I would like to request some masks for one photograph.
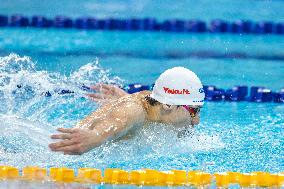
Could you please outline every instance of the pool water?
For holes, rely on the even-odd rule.
[[[101,58],[94,56],[73,56],[47,55],[40,57],[36,55],[34,61],[32,56],[28,57],[12,54],[1,57],[1,121],[1,128],[5,131],[1,133],[1,159],[3,164],[22,166],[33,164],[46,167],[55,166],[69,166],[75,168],[90,166],[99,168],[116,167],[127,169],[151,168],[160,169],[202,169],[211,172],[230,170],[235,171],[254,171],[258,170],[274,172],[283,171],[283,114],[284,108],[282,104],[270,103],[261,104],[244,102],[238,103],[217,103],[207,102],[201,112],[201,124],[196,127],[194,136],[182,139],[178,139],[175,134],[162,125],[157,125],[152,128],[142,129],[135,139],[106,144],[82,156],[66,156],[56,153],[51,153],[46,146],[50,141],[49,136],[58,127],[72,127],[80,120],[97,108],[97,104],[83,97],[86,92],[79,88],[82,84],[89,85],[98,82],[113,82],[123,84],[135,82],[152,83],[164,69],[174,66],[180,65],[191,68],[198,73],[205,84],[215,84],[219,87],[231,87],[236,84],[264,85],[268,87],[281,88],[281,82],[284,68],[280,62],[251,61],[237,60],[185,59],[179,60],[151,59],[119,57]],[[240,73],[229,66],[236,67],[235,62],[245,67],[251,67],[257,62],[268,67],[267,72],[267,80],[262,82],[264,76],[259,75],[264,71],[255,68],[255,73],[245,71]],[[54,92],[61,89],[69,89],[75,91],[75,95],[59,95]],[[46,97],[41,94],[47,91],[55,93],[52,97]],[[53,64],[60,64],[55,66],[58,71],[54,70]],[[33,158],[36,153],[38,159]],[[138,76],[135,81],[135,72]],[[228,74],[227,69],[232,69]],[[20,89],[17,85],[21,85]]]
[[[103,1],[97,0],[87,0],[79,2],[75,0],[63,0],[59,1],[51,0],[44,0],[39,3],[37,0],[9,0],[1,3],[0,10],[1,14],[13,14],[18,13],[28,15],[41,15],[53,17],[55,15],[64,15],[72,17],[87,16],[95,16],[100,18],[109,17],[119,17],[123,18],[136,17],[154,17],[158,19],[180,18],[183,19],[195,19],[208,20],[220,18],[229,20],[244,19],[244,20],[249,19],[259,21],[264,20],[279,21],[284,22],[283,2],[280,0],[261,0],[243,1],[221,0],[209,1],[211,0],[180,0],[173,3],[171,0],[157,0],[153,1],[145,0],[141,1],[131,0],[120,1],[114,0],[107,0]]]
[[[21,168],[30,165],[46,168],[55,167],[67,167],[77,169],[83,167],[94,167],[99,169],[114,168],[133,170],[146,168],[162,170],[178,169],[191,170],[202,170],[210,173],[228,171],[248,172],[263,171],[278,173],[284,171],[284,105],[279,103],[219,102],[206,102],[201,112],[201,122],[194,130],[192,135],[179,139],[176,132],[162,124],[154,124],[147,128],[140,128],[132,139],[106,143],[80,156],[72,156],[51,152],[47,146],[52,141],[49,137],[59,127],[71,128],[80,120],[98,108],[97,104],[84,97],[87,92],[80,88],[83,84],[88,86],[98,82],[116,83],[123,85],[134,83],[152,84],[163,71],[174,66],[183,66],[195,71],[205,85],[213,85],[226,89],[235,85],[264,86],[276,91],[284,87],[284,61],[274,57],[283,57],[284,36],[262,35],[194,34],[135,32],[82,31],[73,29],[0,28],[0,160],[0,164],[15,166]],[[244,8],[244,2],[222,5],[217,2],[215,9],[219,7],[220,11],[212,11],[211,15],[205,14],[209,6],[204,11],[200,11],[202,4],[213,3],[210,1],[200,1],[195,11],[189,13],[180,6],[173,8],[173,17],[187,18],[196,17],[206,20],[224,16],[225,19],[234,20],[239,6],[243,8],[236,19],[272,20],[283,21],[283,11],[284,3],[280,1],[246,1]],[[155,6],[146,1],[129,12],[124,11],[130,5],[126,3],[108,2],[102,3],[97,2],[96,6],[88,6],[86,14],[99,9],[98,16],[105,17],[111,15],[123,17],[134,16],[140,12],[142,16],[153,16],[160,19],[169,18],[165,9],[170,7],[163,4],[160,11],[154,13],[144,7]],[[13,0],[0,5],[0,12],[5,14],[22,13],[29,15],[37,14],[39,9],[43,15],[52,16],[56,15],[62,7],[48,1],[29,9],[20,8],[20,4],[12,7]],[[68,89],[76,92],[70,95],[60,95],[56,93],[61,89]],[[70,16],[74,7],[68,2],[64,14]],[[266,7],[265,11],[256,12],[249,7]],[[87,7],[90,1],[78,3],[78,7]],[[21,5],[32,5],[34,1],[21,1]],[[243,54],[247,56],[224,56],[228,54]],[[46,90],[52,93],[51,97],[44,97]],[[84,12],[77,11],[73,16],[82,16]],[[193,1],[184,1],[187,6],[193,5]],[[44,5],[59,9],[45,9]],[[114,6],[116,11],[112,12]],[[227,13],[231,10],[232,14]]]

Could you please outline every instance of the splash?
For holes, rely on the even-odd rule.
[[[31,60],[31,58],[26,56],[22,57],[16,54],[11,54],[8,56],[0,57],[0,120],[2,120],[0,124],[1,131],[0,139],[1,143],[0,148],[0,158],[3,163],[13,165],[42,164],[46,159],[50,158],[52,162],[60,162],[65,161],[67,157],[62,158],[63,155],[57,155],[50,152],[47,146],[51,141],[49,137],[51,133],[54,133],[56,128],[61,127],[72,127],[81,119],[97,108],[98,105],[84,98],[87,91],[82,89],[82,84],[87,85],[99,82],[106,82],[110,83],[118,81],[123,81],[116,77],[112,77],[108,70],[106,70],[100,66],[98,60],[94,62],[88,63],[75,72],[69,77],[55,73],[51,73],[44,70],[42,71],[36,70],[36,63]],[[75,93],[64,95],[58,94],[61,89],[67,89]],[[37,161],[32,158],[37,154],[42,154]],[[53,96],[45,96],[47,90]],[[17,158],[12,154],[17,154]]]
[[[109,167],[109,166],[127,169],[136,169],[151,168],[163,170],[173,169],[175,167],[179,169],[188,169],[189,167],[198,169],[202,169],[209,166],[206,164],[214,164],[214,162],[203,162],[199,165],[200,162],[196,159],[196,154],[201,153],[208,153],[220,150],[226,147],[225,145],[217,135],[213,137],[205,134],[196,132],[189,136],[181,138],[177,137],[177,132],[170,127],[163,124],[157,124],[153,123],[147,127],[142,128],[135,133],[134,137],[111,142],[109,142],[83,155],[87,159],[91,158],[95,163],[90,164],[93,166],[102,168]],[[89,165],[90,162],[86,163]]]
[[[120,78],[116,76],[111,77],[110,70],[104,69],[100,66],[98,59],[94,60],[96,61],[87,64],[83,66],[73,73],[71,75],[69,79],[74,83],[79,84],[77,85],[83,84],[89,86],[95,83],[107,83],[111,84],[122,85],[124,81]]]
[[[0,109],[0,113],[11,114],[19,113],[19,116],[23,115],[25,110],[27,112],[29,108],[38,103],[46,101],[44,97],[46,94],[51,95],[58,100],[63,99],[57,94],[64,90],[72,91],[76,98],[84,97],[85,92],[82,88],[83,85],[89,85],[100,82],[122,84],[122,80],[118,77],[111,77],[108,70],[102,68],[99,64],[98,60],[87,64],[83,66],[77,71],[71,74],[71,76],[67,77],[58,73],[51,73],[47,71],[39,71],[35,69],[35,63],[30,59],[32,58],[26,56],[22,57],[16,54],[11,54],[5,57],[0,57],[0,96],[3,101]]]
[[[136,169],[148,167],[162,169],[169,169],[175,166],[185,169],[188,161],[193,164],[197,162],[194,154],[200,152],[206,152],[223,148],[224,145],[218,136],[211,137],[202,133],[195,133],[187,137],[179,138],[176,132],[163,124],[153,124],[148,127],[138,129],[133,138],[108,142],[97,148],[81,156],[64,156],[63,154],[50,152],[47,146],[52,142],[49,137],[51,133],[56,133],[55,129],[59,127],[73,127],[76,123],[98,107],[96,104],[83,97],[86,92],[82,89],[82,85],[91,85],[97,82],[123,84],[123,80],[116,76],[112,76],[110,71],[101,67],[98,60],[86,64],[67,77],[58,73],[51,73],[47,71],[40,71],[36,69],[36,64],[28,57],[21,57],[15,53],[8,56],[0,58],[1,69],[0,70],[0,99],[1,97],[0,119],[3,120],[0,125],[3,132],[0,136],[0,158],[3,163],[19,167],[33,164],[44,167],[55,166],[69,166],[75,168],[86,166],[96,167],[102,169],[106,167],[117,167],[129,169]],[[64,96],[57,93],[61,90],[59,89],[67,89],[75,92]],[[46,91],[48,91],[53,95],[46,97]],[[161,166],[162,161],[168,162]],[[36,159],[32,158],[35,156],[39,157]]]

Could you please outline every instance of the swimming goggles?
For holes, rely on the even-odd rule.
[[[182,105],[182,107],[186,109],[190,114],[192,117],[195,117],[197,113],[198,114],[200,111],[201,107],[192,107],[188,105]]]

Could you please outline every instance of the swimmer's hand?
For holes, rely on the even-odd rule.
[[[115,85],[108,84],[104,84],[100,83],[90,87],[92,89],[96,91],[96,93],[92,94],[87,94],[88,97],[94,101],[99,103],[102,104],[106,103],[106,102],[111,100],[115,100],[119,98],[128,94],[127,92]]]
[[[110,139],[116,139],[124,135],[135,125],[141,125],[145,122],[146,116],[144,109],[138,102],[129,100],[125,101],[117,102],[117,106],[107,113],[104,113],[103,109],[109,109],[111,108],[107,105],[103,107],[87,117],[81,124],[78,124],[78,128],[67,129],[63,128],[59,128],[58,131],[62,133],[58,134],[55,134],[50,137],[53,139],[61,139],[61,141],[50,144],[49,146],[52,151],[57,151],[64,152],[64,154],[76,155],[77,154],[82,154],[102,144],[106,141]],[[92,124],[88,124],[89,120],[91,120],[97,116],[103,116],[102,120],[95,120]]]
[[[138,102],[132,99],[126,99],[111,105],[106,105],[88,116],[81,122],[76,127],[78,128],[66,129],[62,128],[56,129],[62,133],[51,135],[51,139],[61,139],[61,141],[50,144],[49,146],[52,151],[63,152],[66,154],[82,154],[102,144],[106,141],[110,139],[116,139],[124,135],[135,125],[141,125],[145,122],[146,116],[145,110],[142,105]],[[102,117],[99,119],[94,119],[97,117]],[[112,110],[110,111],[104,111],[106,110]]]
[[[64,154],[73,155],[79,155],[84,153],[101,144],[103,140],[97,133],[96,130],[85,129],[77,128],[70,129],[64,128],[58,128],[57,131],[62,132],[59,134],[55,134],[51,135],[52,140],[53,139],[62,139],[61,141],[54,143],[49,144],[49,148],[53,151],[58,152],[64,152]]]

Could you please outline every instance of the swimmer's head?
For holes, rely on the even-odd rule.
[[[204,103],[204,99],[205,97],[202,84],[200,80],[195,73],[183,67],[175,67],[167,70],[156,80],[152,93],[146,99],[151,106],[155,106],[160,108],[160,116],[163,120],[163,122],[174,123],[190,121],[193,126],[199,123],[199,113],[200,109]]]
[[[201,106],[191,106],[186,108],[184,106],[178,105],[170,105],[161,103],[158,101],[149,96],[146,96],[146,100],[151,107],[151,110],[154,111],[155,117],[154,115],[154,120],[156,121],[160,121],[164,123],[173,124],[179,124],[183,123],[187,125],[191,125],[193,126],[199,124],[200,118],[200,110]],[[153,111],[151,114],[153,115]]]
[[[156,81],[152,92],[150,96],[152,98],[163,104],[172,105],[181,105],[198,106],[202,106],[204,103],[205,94],[204,93],[203,87],[200,80],[195,73],[183,67],[175,67],[164,71]]]

